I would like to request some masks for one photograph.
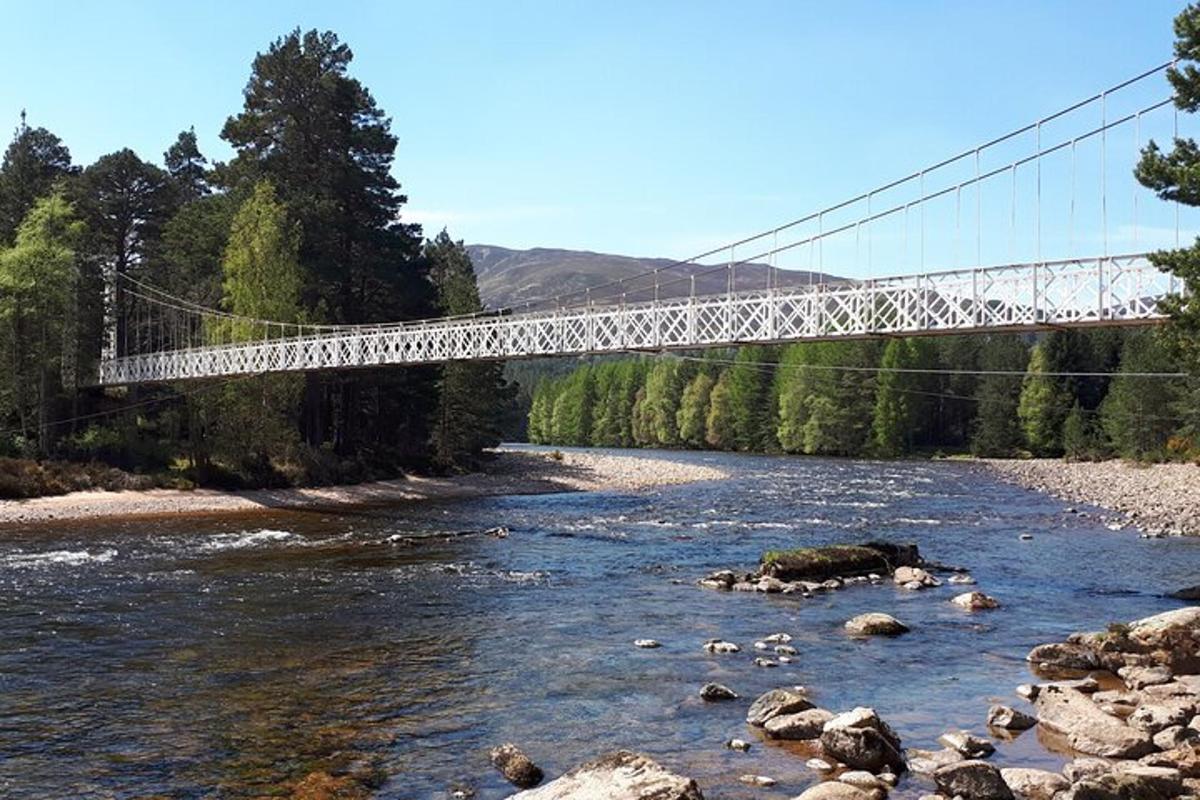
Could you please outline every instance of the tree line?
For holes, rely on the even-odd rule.
[[[527,420],[530,442],[555,445],[686,448],[844,456],[896,457],[918,452],[967,451],[980,456],[1006,457],[1026,454],[1091,459],[1119,456],[1142,460],[1194,456],[1199,413],[1191,382],[1178,376],[1183,360],[1164,333],[1156,330],[1098,329],[1054,332],[1034,339],[1010,335],[874,339],[803,343],[584,363],[567,375],[538,383]]]
[[[403,195],[392,171],[397,143],[389,118],[349,69],[354,53],[332,33],[295,30],[254,58],[242,109],[226,119],[220,136],[235,152],[228,162],[211,163],[202,152],[193,129],[183,130],[155,164],[124,148],[79,166],[56,134],[21,119],[0,168],[0,456],[98,461],[146,472],[173,469],[200,483],[273,484],[357,479],[425,463],[448,469],[471,465],[482,448],[497,443],[499,416],[512,395],[497,364],[467,364],[344,373],[253,377],[224,381],[102,390],[90,388],[105,337],[106,286],[120,275],[156,286],[185,301],[243,316],[287,322],[352,324],[468,313],[482,309],[469,256],[445,231],[428,241],[419,226],[402,221]],[[227,323],[224,342],[246,337],[235,323]]]

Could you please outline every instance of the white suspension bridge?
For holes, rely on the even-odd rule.
[[[664,268],[500,310],[440,319],[359,325],[312,325],[241,317],[165,292],[147,275],[109,273],[106,301],[108,333],[100,365],[99,384],[116,385],[265,373],[347,369],[457,361],[665,350],[877,336],[1032,331],[1073,327],[1152,324],[1161,320],[1160,300],[1184,291],[1180,281],[1150,264],[1147,249],[1180,245],[1180,206],[1163,203],[1134,180],[1133,168],[1149,136],[1168,141],[1179,137],[1179,115],[1161,80],[1168,62],[1051,115],[875,189],[774,228]],[[725,292],[696,294],[697,277],[710,285],[724,273]],[[875,277],[877,259],[903,272],[899,277]],[[853,277],[833,279],[824,274],[827,262]],[[748,285],[746,264],[755,265],[762,284]],[[799,268],[807,271],[808,283],[796,279]]]

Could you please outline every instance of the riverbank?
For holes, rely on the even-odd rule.
[[[1140,465],[1114,460],[1103,462],[1066,462],[1059,460],[1010,460],[988,459],[981,462],[990,471],[1003,479],[1027,488],[1049,493],[1068,501],[1098,506],[1113,512],[1117,518],[1151,535],[1200,535],[1200,474],[1200,468],[1192,464],[1164,464]]]
[[[571,452],[555,457],[549,453],[501,450],[482,472],[452,477],[428,477],[418,476],[346,486],[242,491],[154,489],[110,492],[88,491],[33,499],[0,501],[0,526],[50,521],[142,517],[196,513],[246,512],[281,509],[315,509],[386,505],[395,503],[484,496],[585,491],[638,491],[660,486],[724,478],[728,474],[715,468],[650,457]]]

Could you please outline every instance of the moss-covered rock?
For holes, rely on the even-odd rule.
[[[767,551],[761,558],[761,574],[785,581],[807,580],[812,581],[822,581],[830,578],[860,575],[872,573],[890,574],[895,566],[880,549],[865,545],[810,547],[779,551]]]

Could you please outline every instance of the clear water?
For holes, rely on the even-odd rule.
[[[948,727],[984,732],[985,710],[1030,677],[1022,656],[1039,642],[1176,607],[1162,592],[1199,582],[1200,540],[1140,540],[1134,531],[1110,532],[1097,517],[1068,514],[1058,501],[994,481],[971,466],[949,463],[885,463],[707,454],[661,454],[724,467],[732,479],[637,494],[603,493],[505,497],[343,513],[287,512],[246,517],[65,524],[6,531],[0,538],[0,796],[16,798],[252,797],[275,794],[313,770],[375,769],[383,798],[437,798],[464,782],[482,798],[505,797],[511,790],[486,762],[489,746],[514,740],[552,776],[611,748],[640,749],[699,781],[708,798],[792,798],[813,781],[803,747],[763,742],[742,720],[754,695],[779,685],[804,684],[827,709],[874,705],[910,746],[927,747]],[[764,549],[869,539],[916,541],[928,557],[967,566],[1003,608],[971,615],[948,603],[956,586],[912,594],[887,586],[860,586],[812,599],[707,591],[692,584],[708,570],[751,566]],[[848,617],[867,610],[890,611],[914,628],[899,639],[851,640],[840,628]],[[793,664],[769,670],[753,666],[753,640],[778,631],[790,632],[800,653]],[[996,764],[1059,765],[1032,732],[999,747]],[[706,681],[722,681],[743,695],[737,702],[704,704],[696,692]],[[738,655],[706,655],[700,645],[711,636],[741,643]],[[746,788],[736,778],[749,772],[777,778],[777,789]],[[510,527],[510,538],[444,537],[444,533]],[[894,797],[915,797],[924,787],[907,777]],[[755,743],[746,755],[724,749],[731,736]],[[661,650],[637,650],[634,638],[658,638]]]

